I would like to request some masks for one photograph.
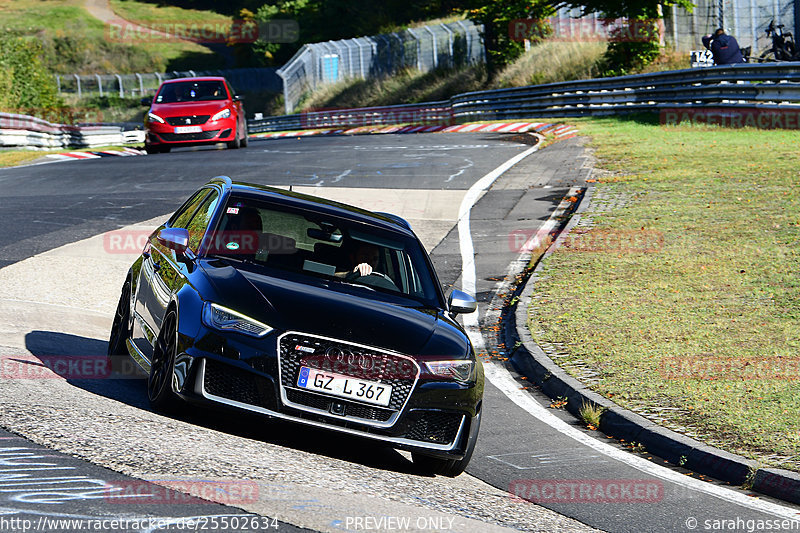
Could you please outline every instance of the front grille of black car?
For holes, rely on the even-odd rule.
[[[348,416],[384,422],[390,419],[394,411],[389,409],[364,405],[341,398],[336,398],[294,389],[286,389],[287,397],[290,402],[321,410],[328,412],[333,402],[337,402],[343,406],[344,410],[340,416]]]
[[[159,133],[158,135],[164,140],[169,142],[172,141],[194,141],[209,140],[214,138],[218,134],[220,130],[210,130],[197,133],[186,133],[182,134],[170,133]]]
[[[405,436],[407,439],[429,443],[440,444],[449,444],[453,442],[456,437],[463,418],[463,414],[434,411],[420,411],[411,413],[412,421],[409,421],[409,429]]]
[[[231,400],[272,410],[276,410],[277,406],[274,389],[269,380],[244,370],[210,359],[206,359],[204,381],[204,390],[209,394]]]
[[[199,125],[204,124],[210,119],[210,115],[195,115],[191,116],[169,117],[165,118],[165,119],[168,124],[174,126],[195,125]]]
[[[340,412],[336,417],[378,422],[382,425],[392,424],[405,404],[417,380],[419,369],[411,358],[361,347],[346,342],[302,334],[290,333],[281,337],[279,344],[280,384],[286,394],[286,399],[296,408],[303,408],[329,412],[333,403],[345,406],[344,415]],[[296,386],[301,365],[370,381],[384,383],[392,386],[392,393],[388,406],[381,406],[335,396],[310,392]],[[332,354],[343,353],[344,357],[340,361]]]

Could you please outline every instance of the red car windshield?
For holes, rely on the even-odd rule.
[[[168,103],[201,101],[222,100],[226,100],[228,97],[226,90],[222,81],[186,81],[182,82],[165,83],[161,88],[155,99],[155,103],[159,104]]]

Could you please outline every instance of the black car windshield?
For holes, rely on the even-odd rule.
[[[300,274],[358,286],[364,289],[408,297],[428,307],[441,307],[440,297],[424,251],[416,239],[400,234],[346,219],[308,211],[287,210],[273,204],[246,197],[232,196],[226,205],[216,231],[210,234],[204,245],[203,255],[222,257],[249,265],[247,268],[262,270],[268,275],[283,277],[284,273]]]
[[[155,99],[156,104],[169,103],[199,101],[220,100],[225,100],[228,96],[222,81],[210,80],[212,81],[192,81],[165,83],[161,88]]]

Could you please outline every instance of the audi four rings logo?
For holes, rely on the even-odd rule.
[[[346,363],[351,366],[357,365],[364,370],[368,370],[372,368],[373,362],[371,358],[362,354],[355,354],[349,350],[335,347],[329,347],[326,351],[326,358],[333,363],[338,363],[342,364]]]

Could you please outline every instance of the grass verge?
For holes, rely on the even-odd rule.
[[[708,443],[783,468],[800,471],[800,366],[797,356],[800,345],[800,277],[796,274],[800,253],[800,218],[796,183],[800,162],[796,131],[733,130],[695,126],[661,126],[645,119],[610,119],[575,120],[583,134],[591,135],[601,167],[611,172],[598,182],[595,197],[597,207],[619,205],[593,214],[594,227],[575,234],[545,261],[543,275],[537,283],[529,327],[538,343],[556,347],[561,365],[575,376],[587,379],[593,389],[621,405]]]
[[[163,24],[197,24],[226,27],[232,23],[234,18],[210,11],[180,8],[181,7],[128,0],[110,0],[109,3],[113,11],[123,19],[146,26],[156,25],[158,30]]]
[[[51,150],[27,150],[5,149],[0,150],[0,167],[10,167],[25,164],[50,154],[54,154],[63,153],[68,151],[72,152],[77,151],[96,151],[119,150],[120,146],[102,146],[89,148],[75,149],[64,148]]]
[[[82,0],[16,0],[12,2],[0,2],[0,19],[6,32],[38,38],[42,42],[44,49],[43,61],[54,73],[65,74],[77,73],[81,74],[106,73],[148,72],[202,68],[216,68],[224,63],[207,48],[196,43],[178,40],[167,42],[133,38],[117,39],[113,38],[114,33],[100,21],[91,16],[85,8]]]

